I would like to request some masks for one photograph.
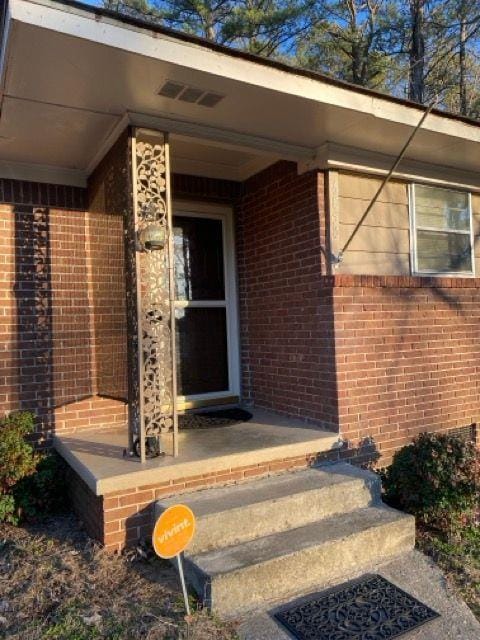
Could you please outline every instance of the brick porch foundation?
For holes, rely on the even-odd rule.
[[[198,490],[234,484],[284,472],[299,470],[311,466],[343,461],[367,465],[376,461],[375,448],[366,443],[357,449],[349,448],[297,457],[279,459],[264,463],[234,468],[228,468],[217,472],[177,479],[173,481],[132,487],[126,490],[108,493],[102,496],[96,496],[79,476],[70,468],[69,473],[69,487],[72,504],[75,512],[91,536],[101,542],[110,552],[118,552],[127,547],[133,546],[143,540],[150,538],[153,528],[154,501],[165,497],[178,495],[181,503],[183,494]]]

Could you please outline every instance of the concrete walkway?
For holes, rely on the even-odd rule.
[[[480,640],[480,624],[465,603],[457,598],[448,586],[443,575],[430,559],[417,551],[412,551],[398,559],[370,570],[378,573],[438,612],[441,616],[415,631],[401,636],[407,640]],[[241,640],[291,640],[291,636],[271,618],[267,611],[260,611],[240,623],[239,633]],[[279,606],[278,602],[271,606]]]

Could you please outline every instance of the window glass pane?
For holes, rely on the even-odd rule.
[[[415,185],[415,199],[416,221],[417,227],[431,227],[441,229],[448,229],[470,231],[470,219],[468,199],[468,193]]]
[[[226,318],[226,309],[216,307],[210,308],[189,307],[176,309],[176,345],[177,377],[178,394],[183,395],[190,395],[203,393],[225,391],[229,389],[228,368]]]
[[[221,220],[216,220],[183,216],[175,216],[173,220],[174,232],[176,300],[225,300],[224,275],[224,266],[222,224]]]
[[[419,271],[452,272],[471,272],[472,270],[470,239],[470,235],[425,231],[417,230],[417,259]]]

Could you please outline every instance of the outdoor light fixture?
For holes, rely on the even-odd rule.
[[[142,248],[146,250],[159,250],[163,249],[166,243],[166,233],[165,226],[157,222],[152,222],[142,229],[139,233],[139,241]]]

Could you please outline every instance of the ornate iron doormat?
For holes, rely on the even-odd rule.
[[[274,613],[275,618],[286,627],[293,636],[299,640],[389,640],[400,636],[438,617],[440,615],[379,575],[366,575],[361,578],[341,585],[325,592],[314,594],[295,604],[286,606]]]

